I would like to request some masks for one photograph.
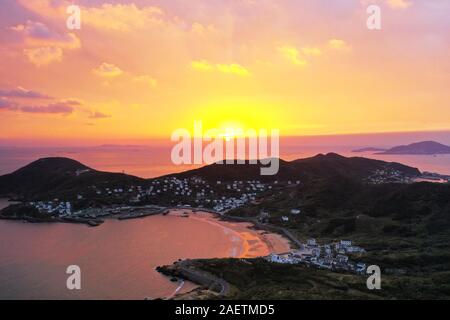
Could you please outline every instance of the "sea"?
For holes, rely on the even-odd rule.
[[[10,173],[42,157],[67,157],[77,160],[90,167],[99,170],[111,172],[121,172],[145,178],[151,178],[184,171],[200,167],[202,165],[175,165],[171,160],[171,146],[133,145],[107,145],[103,146],[75,147],[26,147],[0,146],[0,175]],[[370,152],[356,153],[352,151],[365,146],[363,145],[306,145],[291,143],[280,146],[280,158],[289,161],[302,158],[311,157],[321,153],[324,154],[332,152],[351,157],[359,156],[391,162],[397,162],[417,168],[422,171],[432,172],[450,175],[450,155],[383,155]]]
[[[272,252],[285,252],[289,250],[289,242],[278,235],[265,233],[253,229],[250,224],[220,221],[209,213],[191,213],[189,217],[184,217],[180,212],[172,211],[167,215],[152,216],[131,220],[118,220],[110,217],[100,227],[90,227],[78,224],[62,223],[29,223],[18,221],[0,220],[0,300],[85,299],[114,299],[137,300],[161,298],[169,298],[177,294],[185,293],[196,288],[196,284],[179,280],[174,282],[154,269],[158,266],[171,264],[180,259],[241,257],[246,258],[268,255]],[[81,273],[81,290],[68,290],[67,281],[70,275],[66,273],[68,266],[79,266]],[[9,205],[6,199],[0,199],[0,208]]]

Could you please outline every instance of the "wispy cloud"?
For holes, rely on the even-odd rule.
[[[412,4],[413,3],[409,0],[388,0],[386,1],[389,7],[396,9],[404,9],[410,7]]]
[[[65,115],[73,113],[75,109],[72,105],[64,102],[57,102],[55,103],[51,103],[47,105],[33,106],[22,106],[18,107],[18,110],[25,113],[51,114],[61,114]]]
[[[58,47],[39,47],[41,48],[28,49],[24,49],[24,54],[32,64],[39,67],[48,65],[53,62],[60,62],[63,57],[63,50]]]
[[[113,64],[112,64],[104,62],[97,68],[93,69],[94,74],[95,74],[101,77],[112,78],[119,76],[123,74],[123,71],[118,67]]]
[[[216,64],[209,62],[205,60],[196,60],[192,61],[190,65],[193,70],[204,72],[213,72],[213,71],[227,74],[231,74],[239,76],[250,76],[250,71],[241,65],[236,63],[224,64]]]
[[[351,50],[351,46],[343,40],[339,39],[330,39],[328,43],[329,48],[336,51],[345,52],[350,52]]]
[[[150,87],[156,87],[158,83],[158,82],[156,79],[149,75],[141,75],[139,76],[135,76],[133,79],[134,82],[146,85]]]
[[[301,51],[303,54],[303,55],[311,57],[314,56],[321,56],[322,54],[322,50],[320,48],[316,47],[303,47],[301,50]]]
[[[14,106],[12,102],[9,100],[2,97],[0,97],[0,109],[9,109],[13,107]]]
[[[0,89],[0,97],[17,98],[22,98],[41,99],[51,99],[52,97],[42,93],[30,90],[20,87],[15,87],[17,88],[9,89]]]
[[[71,49],[75,49],[80,47],[81,45],[80,39],[73,33],[62,32],[62,33],[52,30],[46,25],[44,23],[35,21],[28,20],[25,24],[20,24],[9,28],[16,33],[21,39],[25,44],[33,46],[56,46],[60,48]]]
[[[230,64],[217,64],[216,67],[219,72],[230,74],[233,74],[241,76],[249,76],[250,74],[250,72],[244,67],[238,64],[234,63]]]
[[[290,46],[283,46],[278,48],[278,52],[286,59],[295,65],[300,66],[302,67],[307,65],[308,63],[306,59],[305,59],[297,48]]]
[[[0,89],[0,109],[13,112],[40,114],[60,114],[65,115],[70,114],[76,111],[76,107],[82,106],[82,101],[75,99],[66,99],[58,100],[46,94],[31,90],[28,90],[20,86],[12,89]],[[42,105],[41,100],[51,100],[47,103]],[[26,103],[22,102],[26,99]],[[32,102],[35,100],[40,102]]]
[[[153,24],[163,24],[163,12],[160,8],[151,6],[140,8],[134,4],[114,4],[106,3],[98,7],[87,7],[83,8],[83,24],[86,25],[101,29],[126,32],[147,27]]]
[[[213,71],[215,68],[215,66],[207,61],[203,60],[196,60],[191,62],[191,68],[198,71]]]
[[[47,65],[53,62],[58,62],[62,60],[64,52],[64,50],[73,50],[81,47],[80,39],[74,34],[64,32],[60,33],[53,30],[43,23],[29,20],[25,23],[8,28],[16,34],[24,45],[23,53],[31,63],[39,67]]]
[[[97,111],[94,112],[93,111],[89,117],[91,119],[102,119],[109,118],[112,116],[107,114]]]

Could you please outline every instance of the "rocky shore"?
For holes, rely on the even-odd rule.
[[[176,300],[203,299],[221,298],[226,297],[230,290],[230,285],[225,281],[211,274],[196,268],[196,260],[181,260],[183,261],[178,261],[171,265],[157,267],[155,270],[166,276],[173,278],[179,278],[185,280],[187,280],[199,285],[200,287],[186,293],[174,296],[172,299]]]

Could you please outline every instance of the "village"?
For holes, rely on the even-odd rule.
[[[381,170],[375,170],[372,175],[367,178],[366,181],[371,184],[397,183],[410,183],[414,182],[414,178],[410,176],[408,176],[397,170],[391,169],[385,169]]]
[[[450,183],[450,176],[446,175],[437,174],[437,173],[424,172],[417,176],[406,175],[398,170],[390,169],[385,169],[381,170],[375,170],[369,177],[365,179],[368,183],[373,184],[398,183],[410,183],[421,182],[444,183]]]
[[[186,207],[196,207],[209,209],[222,214],[255,202],[265,194],[272,193],[277,190],[301,185],[301,180],[289,181],[278,181],[262,182],[258,180],[251,180],[217,181],[209,182],[199,177],[182,178],[172,177],[163,177],[150,180],[142,185],[112,185],[108,184],[87,186],[84,190],[73,195],[69,198],[29,202],[39,211],[53,216],[64,217],[75,215],[86,215],[86,213],[92,217],[99,217],[110,214],[115,210],[123,208],[127,209],[145,206]],[[370,184],[399,183],[411,183],[423,179],[447,182],[449,177],[425,173],[418,177],[412,177],[404,174],[397,170],[388,169],[374,171],[365,181]],[[263,212],[260,216],[261,222],[269,219],[269,214]],[[289,222],[290,218],[286,214],[280,217],[282,222]],[[291,209],[291,214],[295,216],[300,213],[300,209]]]
[[[316,239],[309,239],[306,243],[302,244],[299,249],[287,253],[279,254],[272,254],[266,257],[267,260],[273,263],[288,264],[303,264],[307,266],[335,271],[344,271],[359,274],[364,274],[366,270],[366,264],[362,262],[354,262],[349,259],[349,254],[355,255],[356,254],[360,255],[366,252],[363,248],[353,245],[351,240],[340,240],[340,242],[321,245],[317,244]]]
[[[255,201],[263,193],[279,187],[300,185],[300,181],[295,181],[263,183],[257,180],[242,181],[238,180],[229,182],[217,181],[211,184],[197,177],[180,179],[173,177],[151,180],[147,186],[136,185],[124,186],[90,186],[83,192],[78,193],[75,198],[62,200],[57,198],[45,201],[33,201],[28,203],[43,213],[59,217],[82,216],[99,217],[126,210],[149,209],[156,207],[196,207],[208,209],[219,213],[223,213],[243,206],[248,203]]]

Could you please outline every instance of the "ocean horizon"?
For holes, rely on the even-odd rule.
[[[79,147],[50,147],[27,147],[0,146],[0,175],[9,174],[32,162],[41,158],[52,157],[67,157],[78,161],[96,170],[111,172],[120,172],[144,178],[153,178],[194,169],[204,165],[177,165],[173,164],[170,157],[171,145],[107,145]],[[391,162],[396,162],[417,168],[422,171],[432,172],[441,174],[450,175],[450,155],[393,155],[377,154],[373,152],[352,152],[356,149],[372,145],[368,144],[348,145],[302,145],[290,144],[286,145],[280,144],[280,158],[287,161],[310,157],[320,154],[335,153],[348,157],[363,157]],[[387,147],[379,144],[375,147]]]

